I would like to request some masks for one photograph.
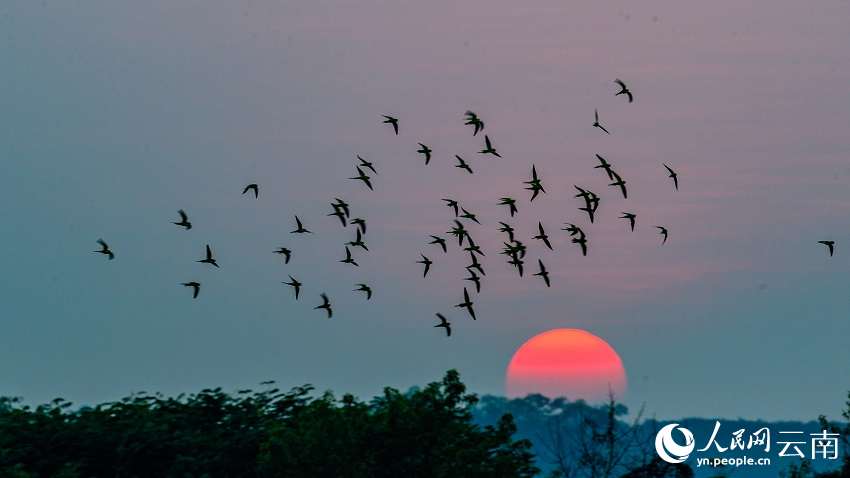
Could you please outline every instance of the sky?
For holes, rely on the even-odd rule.
[[[401,390],[438,380],[453,367],[473,393],[504,395],[505,371],[515,350],[535,335],[557,328],[582,329],[606,341],[620,356],[629,381],[622,403],[662,420],[695,417],[795,420],[838,417],[850,389],[850,300],[847,279],[850,268],[850,69],[849,3],[776,0],[702,2],[432,1],[47,2],[3,1],[0,18],[0,394],[40,404],[59,396],[80,405],[108,402],[142,391],[175,395],[213,386],[236,391],[273,379],[282,390],[307,384],[368,399],[390,386]],[[441,198],[455,198],[482,222],[466,226],[485,254],[481,294],[472,294],[477,321],[460,308],[469,258],[448,235],[454,215]],[[360,267],[339,263],[355,233],[329,214],[335,197],[346,200],[353,216],[366,218],[368,251],[351,250]],[[499,221],[509,222],[528,249],[524,278],[504,261]],[[573,185],[593,190],[602,198],[593,225],[581,210]],[[602,155],[627,182],[627,200],[598,168],[595,154]],[[374,163],[373,192],[354,179],[358,155]],[[588,234],[587,257],[560,227],[577,224]],[[473,110],[486,124],[477,137],[464,121],[464,111]],[[529,202],[532,164],[547,192]],[[553,250],[532,239],[539,220],[547,230]],[[546,264],[553,287],[533,276],[538,258]],[[198,264],[208,243],[221,268]],[[498,199],[516,197],[519,213],[512,219]],[[334,316],[315,309],[323,292],[332,300]],[[451,338],[435,327],[438,312],[453,324]],[[448,254],[429,243],[431,233],[449,238]],[[502,157],[480,154],[486,133]],[[99,237],[108,243],[116,259],[94,253]],[[297,214],[314,234],[291,234]],[[617,77],[635,94],[633,103],[618,95]],[[188,213],[191,231],[174,225],[180,208]],[[429,165],[416,151],[421,142],[435,151]],[[289,265],[272,251],[280,246],[294,251]],[[465,158],[475,174],[455,168],[455,154]],[[372,286],[372,300],[353,290],[358,282]],[[259,198],[240,194],[249,183],[259,184]],[[304,283],[296,302],[288,275]],[[592,127],[594,109],[611,135]],[[424,279],[420,253],[435,262]],[[400,118],[397,136],[381,115]],[[182,282],[202,283],[197,300]],[[678,172],[677,192],[662,163]],[[637,214],[633,233],[622,212]],[[835,240],[832,258],[819,240]],[[656,224],[670,230],[664,246]]]

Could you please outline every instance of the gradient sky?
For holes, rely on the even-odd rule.
[[[140,391],[174,394],[219,386],[231,391],[274,379],[282,389],[305,384],[370,398],[389,385],[403,390],[439,379],[452,367],[475,393],[504,394],[504,372],[515,350],[533,336],[554,328],[583,329],[607,341],[621,357],[629,379],[623,403],[664,420],[691,416],[814,420],[820,413],[837,418],[850,388],[850,62],[847,2],[707,2],[425,1],[2,2],[0,19],[0,392],[38,404],[60,396],[79,404],[102,403]],[[482,292],[474,297],[477,322],[459,308],[468,257],[454,246],[447,256],[430,244],[428,234],[446,235],[454,219],[443,198],[456,198],[484,224],[467,226],[485,252]],[[504,235],[495,230],[506,219],[528,247],[529,273],[541,258],[551,273],[552,289],[528,273],[521,279],[498,252]],[[338,263],[354,233],[327,215],[336,196],[367,220],[369,252],[354,251],[360,268]],[[502,159],[479,155],[484,139],[462,123],[467,108],[478,113]],[[594,225],[580,210],[572,184],[592,189],[602,197]],[[598,168],[594,154],[602,154],[627,181],[630,196],[625,201]],[[374,192],[351,180],[359,154],[377,165]],[[560,226],[573,221],[587,231],[589,252],[584,258]],[[548,193],[531,203],[524,184],[534,163]],[[549,230],[554,252],[532,240],[538,220]],[[497,202],[502,195],[519,198],[519,213],[513,220]],[[635,94],[634,104],[616,96],[615,78],[622,78]],[[107,241],[117,256],[113,262],[94,252],[98,237]],[[330,295],[334,318],[315,310],[321,291]],[[451,339],[434,326],[439,311],[454,324]],[[297,213],[315,236],[291,235]],[[298,302],[286,282],[289,273],[305,284]],[[195,227],[187,232],[173,225],[184,208]],[[415,152],[420,141],[435,150],[430,166]],[[222,269],[199,263],[209,243]],[[383,113],[400,118],[400,135],[381,122]],[[240,195],[245,184],[260,183],[260,199]],[[203,283],[198,300],[179,283],[191,280]],[[362,281],[375,289],[370,302],[352,288]],[[679,172],[680,191],[674,190],[662,162]],[[471,164],[474,176],[453,167],[457,153]],[[289,265],[271,251],[282,245],[294,251]],[[611,136],[591,126],[595,108]],[[422,279],[421,252],[436,262]],[[638,213],[633,233],[620,211]],[[816,241],[836,240],[835,257]],[[656,223],[671,231],[663,248]]]

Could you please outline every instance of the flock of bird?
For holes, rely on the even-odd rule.
[[[484,269],[477,256],[485,256],[466,226],[470,223],[481,224],[477,216],[461,206],[458,200],[443,197],[444,204],[454,212],[453,227],[443,234],[455,237],[463,251],[469,253],[470,263],[465,268],[468,274],[464,279],[472,284],[476,293],[480,293]],[[338,262],[359,267],[352,252],[354,248],[370,251],[364,241],[366,222],[363,218],[351,218],[351,208],[344,200],[335,197],[331,205],[333,211],[326,215],[338,218],[342,226],[355,225],[355,238],[344,244],[345,256]],[[524,273],[525,259],[528,248],[516,235],[513,227],[506,222],[499,222],[498,232],[508,235],[501,253],[508,257],[507,263],[514,267],[521,277]],[[602,169],[610,181],[609,186],[617,188],[625,200],[628,196],[626,182],[605,158],[597,154],[598,164],[593,168]],[[356,175],[348,179],[362,182],[369,190],[373,190],[372,178],[379,175],[374,164],[357,155],[359,163],[355,165]],[[601,198],[593,191],[574,185],[577,192],[574,197],[583,199],[584,206],[577,208],[587,214],[592,224]],[[582,228],[572,223],[566,223],[562,229],[570,234],[571,242],[579,246],[584,257],[588,252],[587,235]],[[531,193],[530,203],[546,192],[535,165],[531,167],[531,179],[523,182]],[[476,136],[486,128],[483,120],[473,111],[465,111],[464,124],[474,127],[472,135]],[[465,310],[472,319],[476,320],[473,300],[468,287],[463,287],[463,300],[454,306]],[[531,241],[538,241],[552,251],[552,243],[541,221],[537,221],[537,234],[531,237]],[[551,287],[551,279],[542,259],[537,259],[537,271],[531,275],[541,278],[546,287]],[[502,197],[497,204],[508,207],[508,214],[512,218],[518,213],[517,198]],[[321,292],[321,302],[313,308],[325,311],[329,319],[333,316],[332,305],[327,293]],[[437,245],[444,253],[448,253],[447,236],[433,233],[429,245]],[[486,133],[483,148],[478,153],[502,158]],[[203,257],[196,262],[220,268],[208,243]],[[421,259],[414,262],[421,264],[423,277],[427,277],[434,261],[420,252]],[[188,231],[193,226],[183,209],[178,212],[180,220],[171,223]],[[282,283],[293,288],[295,300],[299,300],[302,283],[288,274],[289,280]],[[422,143],[418,143],[420,147],[416,152],[422,155],[426,166],[431,162],[433,149]],[[452,333],[451,324],[442,313],[437,313],[440,323],[433,326],[444,329],[447,337]],[[629,103],[633,103],[633,94],[620,79],[615,79],[621,89],[614,96],[625,95]],[[353,291],[365,293],[365,300],[371,300],[373,291],[366,283],[356,283]],[[313,234],[296,214],[295,219],[296,227],[291,234]],[[106,255],[111,260],[116,257],[104,240],[97,239],[101,249],[93,251]],[[283,257],[285,264],[289,264],[293,252],[284,246],[271,251]],[[630,229],[634,231],[637,214],[623,210],[619,218],[628,220]],[[202,284],[196,281],[189,281],[180,284],[192,289],[193,298],[198,298]],[[399,119],[383,114],[384,122],[391,125],[396,136],[399,136]],[[242,195],[252,192],[255,198],[259,198],[259,185],[254,182],[244,187]],[[473,175],[470,164],[456,154],[457,167]],[[677,173],[667,165],[663,164],[677,191],[679,186]],[[610,135],[609,131],[599,123],[599,111],[595,109],[593,126]],[[668,230],[662,226],[655,226],[663,237],[661,244],[665,244],[668,238]],[[819,241],[828,245],[832,255],[832,241]]]

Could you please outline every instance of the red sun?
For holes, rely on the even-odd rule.
[[[620,357],[605,341],[585,331],[574,329],[556,329],[535,336],[522,345],[514,355],[508,367],[506,378],[506,395],[510,398],[521,398],[531,394],[538,393],[551,398],[565,397],[571,401],[582,399],[589,403],[608,398],[609,389],[613,391],[615,398],[620,399],[626,390],[626,375]]]

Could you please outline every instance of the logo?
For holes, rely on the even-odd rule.
[[[658,433],[655,442],[656,450],[660,457],[667,462],[672,463],[680,463],[686,460],[695,447],[695,443],[692,433],[688,430],[682,427],[678,428],[685,435],[685,442],[684,446],[679,446],[673,439],[672,432],[679,425],[676,423],[663,427]]]

